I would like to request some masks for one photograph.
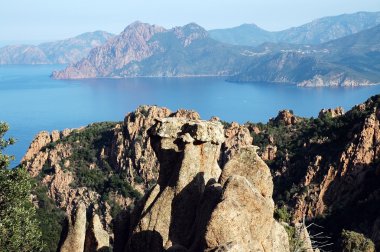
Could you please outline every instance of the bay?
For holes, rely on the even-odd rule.
[[[0,120],[8,123],[11,128],[7,135],[17,138],[17,143],[5,151],[16,156],[16,160],[13,165],[19,162],[33,138],[39,131],[81,127],[93,122],[106,121],[122,121],[126,114],[143,104],[163,106],[167,107],[174,111],[180,108],[193,109],[200,113],[203,119],[208,119],[212,116],[217,116],[226,121],[235,121],[242,123],[249,121],[256,122],[267,122],[271,117],[275,117],[280,109],[292,109],[296,115],[307,117],[317,116],[320,109],[341,106],[348,110],[353,106],[364,101],[371,96],[380,93],[380,86],[375,86],[348,88],[302,88],[287,84],[252,83],[246,84],[225,82],[223,78],[142,78],[120,79],[66,80],[54,80],[49,77],[53,70],[63,69],[63,65],[9,65],[0,67]]]

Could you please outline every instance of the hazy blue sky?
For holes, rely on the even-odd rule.
[[[121,0],[1,0],[0,15],[0,41],[37,41],[67,38],[87,31],[104,30],[115,33],[119,33],[130,23],[136,20],[158,24],[168,28],[191,22],[195,22],[209,29],[236,26],[243,23],[254,23],[267,30],[279,30],[305,23],[320,17],[360,11],[380,11],[380,0],[237,0],[141,0],[137,1]]]

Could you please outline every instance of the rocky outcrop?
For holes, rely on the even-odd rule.
[[[21,162],[24,165],[31,175],[33,177],[37,176],[41,171],[46,162],[50,163],[52,167],[56,167],[59,168],[58,165],[62,158],[66,158],[70,156],[70,148],[59,143],[56,148],[50,152],[47,146],[50,144],[54,144],[64,136],[64,134],[68,134],[73,130],[67,129],[62,132],[65,132],[61,134],[57,131],[53,131],[50,135],[48,131],[43,131],[37,134],[35,138],[29,147]],[[57,153],[62,153],[61,157]]]
[[[38,134],[37,134],[35,138],[30,145],[30,146],[22,160],[23,163],[23,161],[32,159],[40,150],[52,141],[50,135],[47,131],[43,131]]]
[[[378,108],[371,108],[374,110],[364,120],[361,126],[355,125],[359,130],[346,145],[346,147],[339,155],[338,164],[323,164],[323,156],[317,156],[314,163],[309,166],[303,184],[305,186],[318,184],[318,187],[311,189],[308,195],[304,195],[298,198],[295,210],[295,218],[299,220],[305,215],[311,217],[322,214],[336,202],[343,205],[347,204],[357,197],[362,191],[357,189],[364,187],[361,185],[365,184],[367,174],[371,171],[370,167],[377,162],[380,152],[379,146],[380,142],[380,128],[378,112]],[[304,200],[306,196],[315,200],[310,201]]]
[[[328,116],[332,118],[333,118],[344,115],[344,109],[342,107],[338,107],[334,109],[322,109],[319,113],[318,117],[321,118]]]
[[[277,150],[277,146],[273,145],[267,145],[262,152],[261,157],[264,161],[270,161],[275,159],[276,157]]]
[[[157,138],[153,144],[157,156],[160,163],[160,174],[157,185],[153,188],[144,205],[139,221],[133,230],[129,245],[129,251],[160,251],[163,247],[167,249],[176,244],[187,246],[191,244],[192,227],[195,219],[197,207],[205,186],[205,181],[219,177],[221,171],[217,163],[219,157],[221,144],[224,140],[224,131],[220,123],[190,121],[185,119],[169,118],[160,120],[152,130],[153,138]],[[156,238],[148,233],[157,233]]]
[[[103,252],[110,251],[110,237],[107,231],[104,230],[101,222],[98,215],[94,213],[88,224],[87,220],[87,210],[86,205],[82,202],[79,202],[75,210],[74,208],[72,214],[67,217],[67,226],[64,228],[61,239],[62,239],[62,246],[58,250],[61,252],[95,252],[99,251]]]
[[[68,217],[67,235],[64,239],[63,244],[59,250],[61,252],[84,252],[84,246],[86,235],[86,208],[84,204],[80,203],[77,207],[75,213],[72,217]]]
[[[243,147],[249,146],[253,144],[253,139],[247,127],[237,124],[239,123],[233,122],[230,127],[225,130],[225,135],[226,139],[224,143],[223,144],[223,154],[221,162],[222,164],[223,165]]]
[[[126,251],[161,251],[165,248],[169,251],[212,251],[223,248],[229,251],[289,251],[289,247],[285,230],[273,220],[274,204],[272,198],[273,185],[269,169],[257,154],[254,147],[243,148],[239,151],[227,162],[222,173],[217,161],[220,154],[221,145],[225,140],[223,128],[219,122],[167,118],[158,121],[152,128],[152,143],[160,164],[160,173],[157,184],[145,198],[140,209],[134,213],[135,224],[132,225],[132,229]]]
[[[104,229],[112,235],[113,231],[111,227],[118,224],[112,222],[111,212],[113,208],[102,197],[102,192],[90,187],[80,186],[80,175],[77,169],[78,165],[84,166],[82,160],[78,160],[78,152],[82,153],[84,143],[81,138],[93,133],[98,126],[89,126],[78,129],[49,132],[42,132],[37,135],[23,159],[23,164],[33,177],[40,179],[40,185],[47,188],[47,194],[55,203],[57,207],[64,210],[69,217],[75,210],[75,206],[82,201],[88,209],[93,208],[98,211],[100,220],[104,225]],[[160,164],[152,145],[152,139],[149,133],[152,126],[159,120],[165,118],[171,118],[171,120],[199,120],[200,116],[197,112],[189,110],[180,110],[173,112],[168,109],[154,106],[142,106],[126,116],[123,123],[115,124],[108,132],[97,132],[97,137],[103,135],[107,136],[104,145],[98,145],[96,152],[96,161],[85,162],[89,170],[107,169],[99,167],[105,160],[111,167],[110,173],[103,176],[108,177],[114,174],[126,174],[126,181],[136,190],[143,194],[150,188],[156,184],[160,175]],[[215,158],[220,164],[224,163],[243,147],[252,144],[248,129],[235,123],[229,130],[219,132],[227,138],[223,143],[222,153]],[[116,191],[109,191],[108,198],[123,210],[133,206],[135,200],[130,196],[124,196]],[[220,125],[219,120],[214,119],[214,123]],[[184,141],[193,141],[185,136]]]
[[[270,122],[272,122],[276,125],[284,124],[286,126],[293,125],[297,123],[298,119],[293,113],[288,110],[281,110],[276,117],[270,120]]]
[[[105,252],[110,251],[110,237],[107,231],[105,231],[98,215],[96,214],[95,214],[92,219],[90,223],[86,233],[85,248],[84,252],[91,252],[98,251]]]

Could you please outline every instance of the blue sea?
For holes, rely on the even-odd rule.
[[[217,116],[226,121],[235,121],[242,123],[249,121],[256,122],[266,122],[281,109],[292,109],[296,115],[308,117],[317,116],[320,109],[341,106],[348,110],[353,106],[364,101],[371,96],[380,93],[380,86],[374,86],[354,88],[302,88],[286,84],[251,83],[247,84],[225,82],[223,78],[145,78],[78,80],[73,81],[61,80],[54,80],[49,77],[52,71],[65,68],[61,65],[14,65],[10,66],[0,66],[0,121],[6,121],[10,126],[10,130],[7,135],[17,139],[17,143],[5,151],[9,154],[14,154],[16,158],[14,165],[21,159],[32,139],[39,131],[80,127],[93,122],[104,121],[122,121],[126,114],[142,104],[165,106],[173,110],[181,108],[197,110],[204,119],[208,119],[212,116]]]

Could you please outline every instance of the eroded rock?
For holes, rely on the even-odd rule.
[[[86,207],[83,203],[79,203],[76,209],[75,214],[68,218],[68,230],[67,235],[63,243],[63,244],[59,250],[61,252],[84,252],[84,247],[86,235]]]
[[[160,164],[160,175],[157,184],[151,192],[144,205],[140,220],[134,229],[129,244],[129,251],[159,251],[163,248],[167,249],[175,245],[179,245],[187,247],[191,244],[191,236],[198,206],[207,181],[213,178],[219,177],[221,171],[217,162],[219,156],[221,144],[224,140],[223,126],[218,122],[195,121],[178,118],[167,118],[158,121],[152,131],[152,139],[154,148]],[[184,136],[189,140],[183,141]]]

